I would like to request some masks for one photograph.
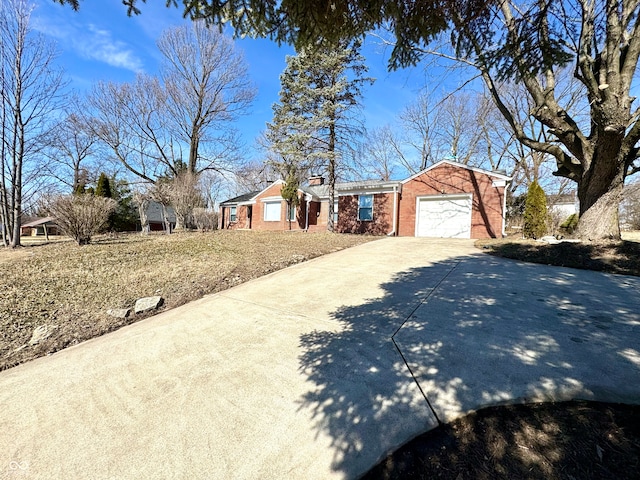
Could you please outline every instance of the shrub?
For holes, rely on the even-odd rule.
[[[71,237],[80,245],[85,245],[90,243],[92,236],[103,231],[108,222],[110,214],[114,211],[117,203],[114,199],[85,195],[58,196],[50,198],[47,202],[46,209],[50,215],[56,219],[56,223],[64,235]]]
[[[576,213],[572,214],[560,225],[560,229],[568,233],[568,234],[572,234],[575,230],[577,226],[579,217]]]
[[[532,238],[536,239],[544,236],[547,230],[547,214],[546,197],[544,192],[536,180],[530,184],[527,194],[523,218],[523,233],[526,238]]]
[[[217,229],[218,215],[215,211],[203,208],[194,208],[193,213],[193,218],[198,231],[203,232],[207,231],[211,231]]]

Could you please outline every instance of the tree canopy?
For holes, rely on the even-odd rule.
[[[275,1],[270,0],[165,0],[168,7],[182,6],[184,18],[204,19],[210,24],[229,24],[239,36],[256,36],[267,37],[280,43],[294,44],[297,51],[321,40],[335,44],[341,40],[360,38],[367,33],[382,27],[392,29],[397,39],[391,62],[395,67],[415,64],[421,56],[413,47],[424,45],[448,28],[453,13],[469,19],[488,14],[486,7],[488,0],[393,1],[383,0],[318,0],[310,1],[288,0]],[[140,14],[144,0],[122,0],[130,16]],[[53,0],[58,3],[70,5],[74,9],[80,8],[82,0]]]

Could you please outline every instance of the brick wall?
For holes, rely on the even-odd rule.
[[[370,221],[358,221],[358,195],[345,195],[339,197],[339,216],[336,231],[342,233],[350,233],[380,235],[385,235],[389,233],[393,230],[393,193],[385,194],[373,194],[373,219]]]

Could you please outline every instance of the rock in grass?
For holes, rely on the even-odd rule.
[[[117,318],[123,318],[121,319],[127,318],[129,317],[131,310],[130,308],[124,308],[122,309],[108,309],[106,313],[110,316]]]
[[[53,332],[53,329],[57,327],[53,325],[41,325],[35,328],[31,338],[29,341],[29,345],[36,345],[50,336]]]
[[[135,313],[138,314],[151,310],[156,309],[163,304],[163,298],[160,296],[153,296],[151,297],[146,297],[138,299],[135,304],[134,309]]]

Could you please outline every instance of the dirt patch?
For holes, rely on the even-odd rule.
[[[512,238],[482,240],[476,241],[476,246],[489,254],[528,262],[613,273],[638,276],[640,272],[640,242],[635,240],[624,240],[620,242],[594,243],[580,243],[564,242],[556,244],[549,244],[542,242],[511,237]]]
[[[208,294],[217,292],[269,273],[306,260],[375,239],[369,236],[275,232],[221,231],[206,234],[194,233],[143,236],[136,234],[99,238],[91,245],[80,247],[71,241],[12,249],[0,249],[0,262],[3,272],[0,282],[0,359],[0,370],[46,355],[137,321],[149,315],[132,315],[128,318],[115,318],[107,315],[106,310],[132,307],[137,298],[159,295],[164,299],[163,310],[175,307]],[[29,343],[34,330],[42,325],[51,335],[34,345]]]
[[[565,402],[487,408],[421,435],[387,458],[364,476],[362,480],[423,479],[479,480],[500,479],[580,480],[589,479],[637,479],[640,471],[640,407],[636,406],[588,402]]]

